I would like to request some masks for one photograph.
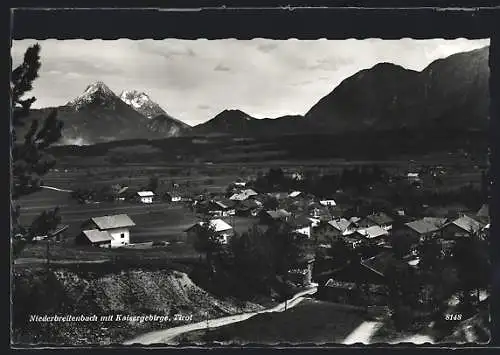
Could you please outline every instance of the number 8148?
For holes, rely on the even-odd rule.
[[[446,314],[445,316],[445,320],[450,321],[457,321],[462,320],[462,314],[458,313],[456,314]]]

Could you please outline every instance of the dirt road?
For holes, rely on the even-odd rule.
[[[311,288],[300,292],[295,295],[290,299],[272,308],[257,312],[246,313],[219,318],[167,329],[147,333],[125,342],[124,345],[140,344],[144,345],[157,344],[168,344],[175,338],[184,333],[207,328],[216,328],[230,324],[244,321],[254,316],[262,313],[279,312],[295,307],[298,304],[305,299],[306,295],[311,295],[317,292],[317,287],[316,285]]]

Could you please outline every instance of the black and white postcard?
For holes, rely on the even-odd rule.
[[[199,346],[305,344],[488,344],[491,336],[490,307],[492,264],[490,257],[490,216],[491,178],[489,158],[490,92],[490,38],[363,39],[180,38],[136,39],[124,37],[119,39],[37,38],[13,39],[11,49],[12,298],[11,345],[17,346],[195,345]]]

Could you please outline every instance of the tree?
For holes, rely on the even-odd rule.
[[[146,189],[150,191],[156,192],[157,188],[158,190],[159,183],[159,179],[157,176],[151,176],[149,180]]]
[[[414,238],[410,234],[404,233],[397,233],[392,235],[390,241],[394,255],[400,259],[406,256],[410,253],[415,242]]]
[[[38,76],[38,72],[41,66],[40,59],[40,46],[37,44],[28,48],[25,53],[23,63],[12,71],[11,80],[11,104],[12,110],[11,143],[12,200],[36,191],[40,186],[41,179],[55,164],[55,160],[46,150],[61,137],[63,123],[57,119],[57,110],[52,110],[41,125],[37,119],[32,120],[29,128],[25,133],[23,141],[18,140],[16,129],[22,129],[26,124],[23,119],[29,115],[31,106],[35,101],[34,97],[24,98],[27,93],[33,89],[32,83]],[[19,220],[20,208],[11,201],[11,219],[13,223],[13,228],[11,237],[13,254],[16,258],[27,243],[32,241],[33,235],[20,225]]]
[[[270,292],[269,287],[276,274],[276,268],[275,261],[273,257],[272,241],[267,234],[262,231],[258,227],[254,226],[246,232],[242,234],[240,238],[233,238],[231,247],[235,259],[236,279],[243,281],[252,291]]]
[[[419,255],[420,259],[419,266],[422,270],[432,272],[438,269],[440,265],[440,261],[442,260],[442,246],[440,242],[436,238],[430,237],[425,240],[420,244],[419,249]]]
[[[221,250],[222,242],[214,226],[211,222],[209,218],[205,218],[200,224],[198,228],[197,234],[197,238],[195,239],[194,246],[195,250],[202,253],[205,253],[207,265],[209,273],[209,277],[212,278],[215,272],[214,261],[214,255]]]
[[[460,281],[461,281],[461,290],[465,296],[475,289],[476,293],[477,301],[479,301],[479,292],[481,288],[486,288],[491,280],[491,267],[487,243],[486,241],[480,239],[476,233],[471,232],[469,237],[457,240],[452,250],[453,260],[456,265]]]
[[[263,208],[267,210],[276,210],[278,207],[279,209],[279,202],[276,197],[270,196],[266,198],[266,199],[263,203]]]

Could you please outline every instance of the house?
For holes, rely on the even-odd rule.
[[[110,234],[106,231],[101,231],[97,229],[92,229],[90,230],[84,230],[78,235],[76,239],[76,243],[80,245],[87,245],[107,248],[111,248],[111,244],[113,239]]]
[[[487,204],[483,204],[479,211],[477,212],[475,216],[477,219],[479,221],[484,224],[489,224],[490,222],[489,205]]]
[[[354,232],[354,233],[346,235],[343,238],[344,241],[350,248],[355,249],[363,245],[365,240],[363,236],[358,233]]]
[[[236,187],[244,187],[246,186],[246,182],[245,182],[241,180],[238,180],[236,181],[232,184]]]
[[[331,225],[325,221],[321,221],[317,227],[313,228],[313,237],[316,242],[319,246],[328,247],[335,241],[342,236],[342,232]]]
[[[125,199],[125,193],[128,189],[128,186],[122,186],[118,184],[111,186],[112,196],[113,194],[113,199],[116,201],[124,201]]]
[[[445,225],[442,229],[442,234],[444,239],[455,240],[460,238],[469,237],[473,234],[480,232],[484,226],[483,224],[468,216],[464,215],[465,216],[460,217]]]
[[[283,209],[279,209],[275,210],[264,210],[259,214],[261,223],[266,224],[271,224],[280,221],[285,221],[291,217],[292,215],[291,213]]]
[[[256,201],[251,199],[247,199],[249,200],[240,201],[236,204],[235,209],[237,215],[244,216],[251,216],[256,217],[260,211],[261,209],[261,204],[260,204]]]
[[[234,194],[228,199],[235,201],[243,201],[248,199],[254,196],[257,196],[258,194],[257,192],[251,189],[246,189]]]
[[[420,177],[418,172],[408,172],[407,177],[407,178],[410,183],[420,182]]]
[[[207,214],[217,217],[224,217],[231,216],[236,214],[235,205],[234,201],[229,200],[227,201],[215,200],[211,200],[201,204],[200,208]]]
[[[355,231],[354,227],[351,222],[346,219],[339,219],[331,220],[327,222],[320,222],[318,226],[313,229],[313,234],[316,241],[318,243],[321,245],[325,245],[330,244],[335,240],[342,236],[350,235]]]
[[[290,195],[286,192],[274,192],[272,193],[268,193],[268,196],[275,198],[279,201],[287,199],[289,196]]]
[[[341,235],[347,235],[351,234],[356,230],[350,221],[344,218],[339,218],[329,221],[328,224],[329,225],[335,229],[340,232]]]
[[[315,202],[311,202],[313,203],[308,204],[307,209],[310,217],[317,218],[324,220],[329,220],[331,219],[331,215],[327,208],[327,207],[321,205],[321,204]]]
[[[365,221],[361,221],[360,224],[363,227],[379,226],[386,230],[390,230],[392,229],[393,219],[389,216],[382,212],[378,212],[380,213],[375,213],[370,215],[365,218]]]
[[[287,271],[288,280],[297,285],[304,286],[309,286],[312,281],[312,276],[314,265],[315,259],[313,255],[306,255],[306,256],[296,259],[291,268]]]
[[[384,237],[388,236],[389,234],[387,230],[377,225],[375,225],[364,229],[362,229],[357,231],[367,239],[370,240],[379,240]]]
[[[359,223],[361,220],[361,218],[359,217],[353,216],[349,218],[349,220],[353,226],[357,228],[359,227]]]
[[[291,177],[293,180],[300,181],[304,180],[304,175],[300,172],[296,172],[292,173]]]
[[[149,204],[153,202],[154,193],[151,191],[138,191],[137,194],[141,203]]]
[[[229,243],[230,239],[234,236],[234,232],[233,227],[221,219],[214,219],[209,221],[210,226],[212,227],[222,243],[225,244]],[[206,222],[199,222],[184,231],[187,233],[187,238],[188,242],[193,243],[195,242],[199,235],[200,231]]]
[[[426,238],[436,236],[440,233],[442,227],[443,227],[447,220],[446,218],[434,217],[424,217],[424,218],[406,223],[404,225],[403,232],[406,232],[418,240],[422,241]]]
[[[64,232],[70,227],[67,225],[58,225],[55,229],[51,230],[46,234],[48,235],[38,235],[33,238],[33,240],[38,241],[49,239],[50,240],[60,241],[64,240]]]
[[[295,198],[299,197],[302,193],[301,191],[294,191],[288,194],[290,195],[287,195],[291,198]]]
[[[166,192],[164,195],[167,200],[171,202],[178,202],[182,201],[182,197],[180,193],[176,191],[172,191],[170,192]]]
[[[321,221],[321,220],[316,218],[308,217],[308,218],[311,222],[311,226],[313,230],[320,225]]]
[[[286,223],[290,226],[291,226],[294,233],[306,236],[309,238],[311,237],[311,228],[312,222],[307,217],[303,216],[294,216],[286,220]]]
[[[336,203],[334,199],[322,199],[318,202],[323,206],[336,206]]]
[[[112,239],[110,245],[112,247],[119,247],[130,243],[130,228],[136,224],[131,220],[129,216],[125,214],[119,214],[117,215],[113,215],[98,217],[94,217],[87,221],[82,224],[82,229],[86,231],[96,229],[102,232],[107,232]]]

